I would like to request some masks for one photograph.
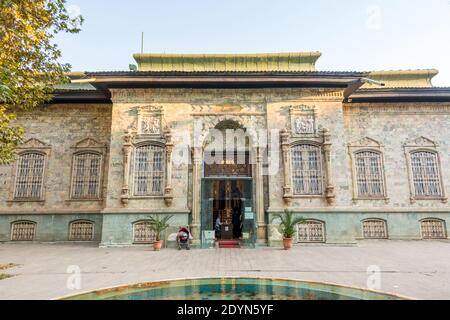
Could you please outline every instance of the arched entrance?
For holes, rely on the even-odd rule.
[[[201,243],[204,248],[212,246],[215,240],[238,240],[241,246],[254,247],[256,242],[256,221],[254,198],[254,192],[252,138],[241,125],[231,120],[225,120],[218,123],[215,128],[211,130],[205,141],[203,149],[203,170],[201,194]]]

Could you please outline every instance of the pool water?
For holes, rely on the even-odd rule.
[[[370,291],[327,284],[286,280],[247,278],[216,278],[212,279],[202,279],[182,280],[147,283],[101,290],[66,298],[70,300],[399,300],[400,298],[396,296]]]

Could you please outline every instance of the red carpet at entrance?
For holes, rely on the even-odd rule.
[[[240,241],[236,240],[220,240],[219,243],[219,248],[240,248]]]

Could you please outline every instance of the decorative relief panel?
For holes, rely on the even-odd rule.
[[[137,109],[138,113],[137,124],[137,133],[143,135],[162,135],[162,112],[163,108],[160,106],[147,106],[145,107],[140,107]]]
[[[316,127],[316,114],[315,107],[311,106],[303,105],[297,106],[291,106],[290,110],[291,122],[291,130],[293,137],[298,136],[308,134],[306,135],[311,135],[315,134],[317,130]]]

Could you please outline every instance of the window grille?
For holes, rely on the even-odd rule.
[[[45,155],[38,153],[27,153],[19,156],[17,167],[16,180],[14,198],[20,200],[40,200],[42,196],[43,175],[44,171]]]
[[[70,224],[69,242],[70,241],[92,241],[94,238],[94,223],[89,221],[75,221]]]
[[[96,153],[90,153],[87,152],[74,155],[73,168],[72,195],[72,199],[96,199],[100,198],[101,172],[101,166],[102,156]]]
[[[385,195],[384,184],[383,171],[382,167],[381,154],[376,152],[368,151],[363,151],[355,154],[356,175],[357,189],[359,197],[382,197]]]
[[[421,151],[411,153],[411,162],[413,181],[415,192],[415,197],[438,197],[442,196],[442,193],[440,177],[440,171],[439,171],[437,154],[433,152]]]
[[[297,227],[298,242],[302,243],[313,242],[325,242],[325,226],[323,222],[315,221],[308,221],[303,224],[298,224]]]
[[[321,148],[317,146],[304,144],[303,145],[299,145],[292,148],[292,161],[293,183],[294,194],[299,195],[322,195],[323,184],[322,163]]]
[[[19,221],[13,223],[11,229],[11,240],[14,241],[33,241],[34,239],[36,227],[36,223],[28,221]]]
[[[141,243],[143,244],[148,243],[152,243],[156,241],[156,235],[155,231],[151,228],[151,223],[147,221],[142,221],[144,222],[139,222],[134,224],[133,231],[133,235],[134,243],[138,243],[137,244]]]
[[[162,195],[163,191],[164,173],[164,149],[161,147],[153,145],[145,145],[136,149],[135,156],[134,181],[134,194],[137,196],[143,196]]]
[[[441,220],[437,219],[427,219],[421,221],[421,228],[422,238],[425,239],[447,239],[447,235],[445,222]]]
[[[366,239],[386,239],[388,238],[387,231],[387,226],[386,221],[379,219],[369,219],[362,222],[363,230],[363,237]]]

